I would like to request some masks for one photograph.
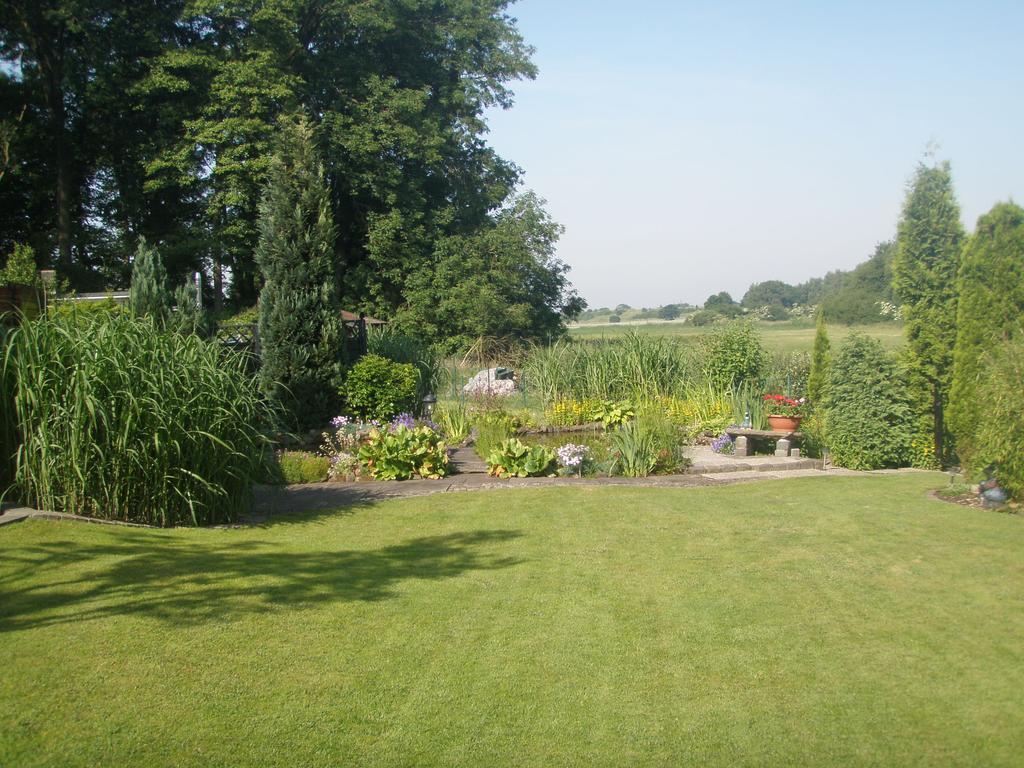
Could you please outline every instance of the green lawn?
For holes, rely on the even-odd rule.
[[[925,492],[946,481],[939,474],[813,478],[714,488],[559,488],[435,496],[289,519],[261,529],[156,531],[37,521],[0,528],[0,766],[377,766],[1020,765],[1024,742],[1024,519],[932,501]]]
[[[686,339],[695,339],[711,331],[713,327],[700,327],[677,321],[628,324],[580,324],[570,328],[570,336],[586,339],[612,338],[633,331],[643,334],[676,336]],[[811,351],[815,330],[813,324],[784,322],[759,322],[755,324],[768,348],[784,351]],[[828,330],[832,343],[840,342],[855,330],[880,339],[886,348],[893,349],[903,344],[902,324],[892,323],[856,326],[831,325]]]

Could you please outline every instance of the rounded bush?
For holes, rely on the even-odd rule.
[[[359,360],[348,373],[342,392],[348,410],[354,415],[366,420],[389,421],[399,413],[416,412],[418,376],[415,367],[408,363],[396,363],[378,355],[368,354]]]

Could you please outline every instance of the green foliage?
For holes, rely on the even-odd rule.
[[[979,410],[977,423],[974,429],[974,450],[972,454],[971,470],[976,475],[989,465],[994,465],[998,481],[1016,500],[1024,500],[1024,419],[1020,418],[1024,411],[1024,337],[1019,330],[1013,339],[1001,343],[986,358],[980,385],[976,390],[977,396],[985,406]]]
[[[785,351],[773,350],[767,357],[765,372],[762,378],[763,390],[782,393],[794,398],[806,397],[811,365],[811,355],[804,351]]]
[[[622,318],[618,315],[614,315],[614,314],[609,316],[608,321],[610,323],[620,323]]]
[[[419,377],[413,364],[393,362],[379,355],[369,354],[363,357],[351,368],[346,376],[342,393],[346,409],[363,420],[388,421],[400,413],[413,412],[416,408]]]
[[[481,459],[486,461],[489,455],[501,444],[513,436],[516,430],[516,424],[510,415],[501,411],[478,413],[473,425],[475,430],[474,447],[476,453]]]
[[[432,419],[438,426],[449,443],[456,445],[461,444],[469,435],[471,426],[470,417],[466,402],[463,398],[455,401],[440,403],[434,408]]]
[[[1024,317],[1024,209],[1012,203],[1001,203],[979,219],[975,232],[966,245],[959,277],[959,296],[953,378],[950,397],[949,422],[956,439],[959,456],[967,467],[980,468],[973,459],[978,445],[975,433],[976,425],[988,408],[987,400],[980,396],[980,390],[988,378],[983,362],[986,354],[1004,340],[1019,334]]]
[[[588,421],[600,422],[607,429],[618,427],[634,418],[636,414],[633,404],[628,401],[604,400],[593,404],[587,416]]]
[[[417,389],[415,406],[409,411],[417,414],[421,412],[423,400],[428,394],[435,394],[441,390],[445,382],[444,360],[436,346],[426,343],[420,337],[401,332],[390,325],[369,329],[367,334],[368,352],[388,359],[395,362],[413,364],[417,373]]]
[[[566,320],[578,314],[585,306],[567,279],[568,267],[555,257],[555,246],[563,229],[543,210],[543,202],[530,192],[512,200],[496,216],[492,224],[470,236],[459,235],[438,241],[431,261],[414,270],[409,278],[405,304],[394,320],[397,326],[411,331],[445,347],[450,352],[468,349],[480,337],[534,341],[549,341],[564,335]]]
[[[17,428],[17,421],[15,409],[15,395],[17,382],[14,356],[14,346],[7,341],[10,329],[0,322],[0,500],[3,500],[14,480],[16,464],[16,456],[20,443]]]
[[[97,315],[107,315],[124,313],[130,310],[124,305],[120,304],[111,297],[100,300],[91,301],[60,300],[48,306],[48,313],[51,317],[69,320]]]
[[[711,325],[722,316],[714,310],[701,309],[689,315],[688,322],[692,325],[699,327],[705,327]]]
[[[280,148],[270,167],[270,179],[260,207],[259,240],[255,255],[265,282],[260,296],[261,386],[269,401],[285,414],[289,426],[304,428],[320,425],[337,412],[337,400],[344,349],[334,245],[336,237],[326,179],[314,146],[312,129],[304,119],[282,123]]]
[[[827,392],[830,374],[831,358],[831,347],[827,332],[824,313],[819,309],[816,318],[816,332],[811,357],[810,370],[807,381],[807,398],[813,408],[824,400]]]
[[[861,470],[903,466],[910,462],[915,417],[904,375],[894,359],[884,351],[879,342],[860,334],[852,334],[839,350],[832,364],[831,382],[824,403],[825,416],[824,433],[834,463],[840,466]]]
[[[276,464],[274,477],[284,484],[303,484],[323,482],[328,479],[330,468],[330,461],[327,457],[304,451],[281,451],[274,456]]]
[[[0,286],[11,285],[36,285],[38,281],[38,275],[35,258],[35,252],[31,247],[17,242],[8,257],[5,265],[0,271]]]
[[[666,337],[645,335],[630,331],[623,336],[596,343],[559,342],[551,346],[534,348],[523,365],[524,379],[528,387],[550,405],[562,400],[608,399],[638,401],[663,394],[673,394],[698,375],[697,365],[692,348],[679,340]]]
[[[736,322],[715,330],[702,340],[704,356],[703,367],[705,377],[715,386],[721,389],[729,389],[748,384],[758,384],[763,379],[767,364],[767,353],[756,329],[750,322]]]
[[[515,438],[508,438],[491,451],[486,459],[490,474],[500,478],[549,476],[555,473],[556,465],[556,453],[551,449],[542,445],[527,446]]]
[[[70,318],[50,317],[24,324],[11,334],[4,357],[5,382],[14,386],[13,405],[9,405],[18,436],[17,494],[23,502],[40,509],[165,526],[223,523],[248,510],[251,485],[262,472],[265,441],[261,433],[266,413],[253,381],[232,358],[225,358],[218,346],[190,336],[161,332],[151,318],[137,320],[125,314],[100,314]]]
[[[176,289],[173,295],[174,299],[175,309],[168,319],[167,327],[180,333],[188,333],[200,335],[206,335],[208,328],[208,323],[198,295],[198,286],[191,282],[185,282]]]
[[[787,308],[803,302],[799,289],[793,286],[778,280],[770,280],[764,282],[752,284],[743,297],[741,301],[742,306],[751,309],[767,306],[777,305]]]
[[[169,317],[171,300],[167,284],[167,274],[160,256],[156,249],[148,245],[144,238],[140,237],[133,264],[130,290],[129,309],[136,318],[151,317],[159,327],[163,327]]]
[[[449,459],[446,447],[440,435],[428,427],[418,427],[411,429],[403,425],[393,429],[373,429],[359,451],[359,459],[369,475],[378,480],[405,480],[417,477],[428,479],[439,479],[449,474]]]
[[[656,433],[646,421],[632,421],[620,427],[610,435],[613,452],[612,473],[632,477],[645,477],[653,473],[658,463],[659,449]]]
[[[919,165],[907,194],[899,227],[896,251],[893,262],[893,289],[902,305],[911,367],[928,382],[932,390],[931,405],[935,452],[941,459],[944,452],[945,427],[943,421],[943,410],[948,397],[952,374],[952,353],[956,338],[957,304],[957,279],[963,235],[959,207],[955,198],[949,163],[933,166]]]

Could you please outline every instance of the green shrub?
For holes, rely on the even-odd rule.
[[[302,484],[322,482],[328,479],[330,468],[330,460],[326,457],[303,451],[283,451],[275,455],[276,463],[275,475],[282,484]]]
[[[970,469],[977,476],[985,466],[995,465],[998,482],[1017,500],[1024,500],[1024,417],[1024,386],[1024,338],[1020,337],[1003,343],[985,359],[984,374],[977,394],[984,406],[980,411],[975,430],[975,451]]]
[[[867,470],[906,465],[910,461],[915,418],[906,382],[906,374],[884,350],[878,341],[860,334],[852,334],[832,362],[830,387],[825,402],[825,438],[834,463],[852,469]]]
[[[975,230],[964,250],[958,279],[957,337],[954,349],[954,366],[948,413],[948,424],[956,439],[957,452],[965,466],[978,466],[973,454],[977,446],[975,429],[987,404],[978,392],[987,378],[983,365],[987,352],[997,346],[1000,341],[1021,332],[1019,324],[1024,316],[1024,280],[1021,276],[1024,269],[1024,209],[1012,203],[1000,203],[979,219]]]
[[[449,474],[449,459],[446,448],[440,435],[428,427],[418,427],[411,429],[405,425],[392,429],[374,429],[358,452],[359,458],[368,475],[379,480],[406,480],[415,477],[438,479]]]
[[[389,421],[400,413],[415,412],[417,401],[418,377],[413,364],[393,362],[379,355],[369,354],[361,358],[348,372],[342,392],[346,407],[351,413],[365,420]]]
[[[509,438],[493,449],[486,459],[490,474],[501,478],[546,476],[554,474],[556,466],[556,455],[554,451],[543,445],[526,446],[516,438]]]
[[[133,263],[131,279],[129,306],[131,312],[137,317],[152,317],[159,327],[163,328],[170,311],[171,297],[168,289],[167,276],[162,259],[157,250],[146,243],[145,239],[140,237]]]
[[[101,300],[91,301],[59,300],[49,306],[48,313],[51,317],[65,319],[82,318],[94,315],[107,315],[123,313],[128,311],[126,306],[116,301],[109,296]]]
[[[34,250],[30,246],[22,244],[15,244],[12,252],[8,257],[5,265],[0,271],[0,286],[11,285],[36,285],[38,281]]]
[[[390,325],[369,329],[367,337],[368,352],[399,363],[407,363],[413,365],[417,374],[417,389],[414,408],[409,411],[417,414],[421,413],[423,399],[429,394],[436,394],[444,387],[446,373],[442,357],[435,347],[410,334],[402,333]]]
[[[705,378],[718,388],[726,390],[747,384],[760,385],[766,372],[767,362],[767,355],[759,334],[750,322],[738,321],[716,329],[703,340],[704,361],[703,366]]]
[[[263,473],[265,442],[261,432],[266,412],[253,380],[217,346],[195,337],[159,331],[151,319],[137,320],[125,314],[99,314],[90,316],[50,317],[26,323],[10,334],[5,360],[6,375],[15,390],[12,409],[19,444],[16,489],[21,501],[37,508],[96,517],[160,525],[219,523],[232,520],[248,509],[251,485]]]

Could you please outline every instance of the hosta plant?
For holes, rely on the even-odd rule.
[[[430,479],[438,479],[447,475],[450,469],[448,453],[441,436],[433,430],[424,426],[413,428],[401,425],[393,429],[372,429],[358,453],[362,467],[368,475],[378,480],[405,480],[415,477]]]
[[[501,443],[489,453],[487,460],[490,475],[502,478],[548,476],[555,472],[556,457],[554,451],[542,445],[527,446],[515,438],[509,438]]]
[[[631,403],[627,401],[617,401],[605,400],[597,404],[590,413],[591,420],[601,422],[606,429],[618,427],[633,419],[636,415],[635,410]]]

